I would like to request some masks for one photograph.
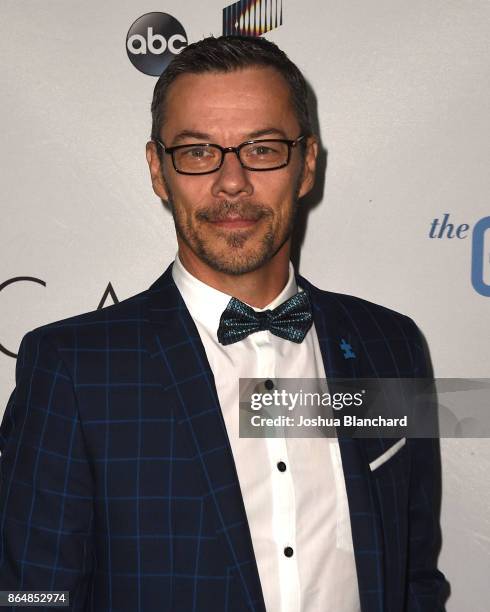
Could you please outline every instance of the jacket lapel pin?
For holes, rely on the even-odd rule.
[[[343,352],[344,359],[352,359],[356,358],[356,355],[352,348],[352,347],[349,343],[348,344],[344,338],[342,338],[340,344],[339,343],[340,348]]]

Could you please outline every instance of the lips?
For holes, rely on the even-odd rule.
[[[251,229],[263,218],[267,217],[271,214],[269,210],[262,205],[256,203],[239,201],[232,202],[228,201],[222,201],[215,206],[204,208],[196,212],[196,217],[199,221],[210,224],[216,229],[233,230],[242,230]]]
[[[225,217],[217,219],[210,221],[216,226],[222,228],[236,229],[249,228],[253,226],[257,221],[259,219],[243,217],[238,215],[229,215]]]

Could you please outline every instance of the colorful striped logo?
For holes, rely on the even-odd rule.
[[[282,0],[241,0],[223,9],[223,35],[259,36],[276,28],[283,24],[283,11]]]

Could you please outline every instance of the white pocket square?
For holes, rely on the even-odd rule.
[[[388,460],[394,455],[404,446],[407,438],[403,437],[394,444],[386,451],[374,460],[369,463],[370,470],[374,471],[378,468]]]

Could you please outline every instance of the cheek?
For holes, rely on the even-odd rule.
[[[264,181],[262,188],[256,190],[256,196],[257,200],[272,208],[278,218],[282,219],[288,216],[289,212],[293,206],[297,187],[297,177],[288,173],[287,177],[278,177],[272,181]]]
[[[172,183],[172,194],[175,206],[179,208],[185,215],[191,216],[193,212],[209,202],[210,186],[201,179],[194,177],[188,177],[180,175]]]

